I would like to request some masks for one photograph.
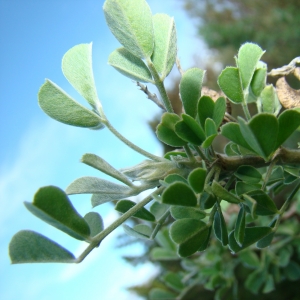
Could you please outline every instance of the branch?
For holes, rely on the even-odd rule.
[[[142,91],[148,96],[148,99],[152,100],[154,103],[162,109],[165,110],[165,107],[164,106],[159,99],[158,99],[156,94],[152,93],[149,91],[147,86],[140,83],[141,82],[136,82],[137,86],[139,86]]]

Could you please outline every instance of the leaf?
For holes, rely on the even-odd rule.
[[[215,124],[213,120],[209,118],[205,120],[205,133],[207,138],[206,139],[202,144],[201,146],[205,149],[209,147],[210,146],[217,135],[217,129]]]
[[[125,233],[136,238],[147,239],[149,239],[151,235],[152,231],[151,228],[146,225],[140,224],[133,227],[135,228],[132,228],[125,224],[123,224],[123,226]]]
[[[224,97],[219,97],[215,103],[213,114],[212,118],[215,123],[218,129],[222,122],[223,121],[226,110],[226,101]]]
[[[130,200],[119,200],[114,209],[122,213],[125,213],[136,205],[136,203]],[[143,207],[132,216],[134,217],[148,221],[154,222],[155,220],[155,218],[153,214]]]
[[[126,1],[122,0],[106,0],[103,7],[104,12],[107,24],[109,28],[119,42],[129,51],[134,55],[141,59],[148,58],[152,55],[154,44],[152,14],[149,6],[145,0]]]
[[[215,106],[215,102],[213,101],[211,97],[207,96],[202,96],[199,101],[198,104],[198,115],[200,123],[203,129],[204,127],[205,129],[205,122],[207,118],[213,119],[214,110]]]
[[[206,138],[204,131],[196,121],[196,120],[189,116],[190,115],[183,114],[181,115],[182,119],[182,120],[176,123],[175,127],[175,131],[176,133],[179,137],[187,142],[191,143],[195,145],[201,145],[201,144]]]
[[[256,213],[258,215],[272,215],[278,213],[278,210],[274,202],[264,191],[260,190],[255,190],[247,193],[248,197],[249,196],[257,202]]]
[[[221,73],[218,78],[218,83],[221,89],[230,101],[237,104],[240,103],[244,102],[244,97],[243,90],[238,68],[232,67],[226,67]]]
[[[206,170],[202,168],[197,168],[190,172],[190,173],[188,177],[188,181],[195,193],[200,193],[203,191],[206,177]]]
[[[229,246],[232,252],[236,253],[244,249],[253,244],[272,232],[272,228],[268,227],[246,227],[245,230],[245,234],[243,244],[242,246],[239,246],[234,237],[234,231],[232,231],[229,235]]]
[[[129,186],[133,186],[132,182],[122,173],[119,171],[115,169],[103,159],[100,157],[94,154],[87,153],[82,156],[81,161],[86,164],[120,181]]]
[[[167,176],[166,176],[164,180],[166,183],[171,184],[171,183],[179,181],[184,183],[188,184],[188,181],[183,177],[177,174],[171,174]]]
[[[260,267],[260,261],[256,253],[253,251],[249,249],[243,251],[241,251],[238,256],[242,263],[242,264],[248,268],[256,269]]]
[[[32,231],[27,230],[23,230],[14,235],[9,245],[9,253],[12,264],[25,263],[76,263],[75,258],[72,253],[56,243],[40,234]]]
[[[221,134],[225,137],[229,139],[231,141],[249,150],[253,150],[252,149],[249,145],[246,140],[243,136],[241,132],[239,124],[231,122],[226,124],[221,127]]]
[[[236,181],[235,191],[238,196],[239,196],[243,194],[247,193],[251,191],[260,189],[261,187],[261,185],[259,184],[249,184],[244,182],[238,181],[237,183]]]
[[[200,209],[204,209],[203,210],[212,208],[213,206],[216,202],[216,197],[214,195],[204,192],[202,194],[201,192],[200,203]]]
[[[108,59],[108,63],[112,66],[118,71],[125,76],[130,78],[136,81],[143,82],[147,82],[154,83],[151,73],[148,68],[142,60],[134,55],[125,48],[118,48],[110,54]]]
[[[249,290],[254,294],[256,295],[258,294],[260,289],[266,280],[266,276],[264,272],[263,273],[261,269],[257,269],[249,275],[248,276],[245,282],[245,287]]]
[[[286,275],[287,279],[291,281],[295,281],[300,279],[300,268],[299,264],[293,261],[290,261],[286,268],[284,270],[284,274]]]
[[[278,135],[276,143],[274,147],[274,149],[276,149],[280,146],[289,138],[291,134],[295,132],[296,130],[300,125],[300,113],[295,110],[287,110],[280,114],[280,115],[278,119],[279,125]]]
[[[217,238],[222,244],[224,246],[226,246],[228,243],[228,236],[227,227],[222,213],[221,210],[219,210],[215,213],[214,218],[214,231]]]
[[[192,219],[182,219],[174,221],[170,228],[170,235],[172,239],[175,243],[179,244],[178,253],[181,257],[187,257],[195,253],[201,246],[206,240],[209,230],[206,224],[200,220]]]
[[[242,202],[242,200],[233,194],[228,191],[224,188],[217,182],[214,180],[212,184],[212,191],[214,194],[216,196],[223,200],[224,200],[230,203],[238,203]]]
[[[169,16],[165,14],[157,14],[153,16],[154,42],[154,50],[151,58],[156,70],[160,73],[160,77],[162,81],[165,79],[172,69],[176,60],[177,50],[177,40],[175,24],[174,19]]]
[[[180,83],[179,88],[181,99],[186,114],[190,115],[191,117],[195,118],[197,113],[197,108],[198,100],[200,99],[201,95],[202,84],[205,71],[202,70],[198,68],[192,68],[183,73]]]
[[[255,168],[251,166],[243,165],[244,166],[240,166],[234,174],[235,176],[244,181],[248,183],[258,183],[262,180],[262,176],[260,172]]]
[[[175,299],[176,295],[175,294],[168,291],[164,290],[160,288],[152,288],[149,294],[149,299],[152,300],[162,300],[171,299]]]
[[[276,105],[279,100],[278,100],[274,86],[271,84],[270,84],[266,86],[265,87],[261,93],[262,111],[268,113],[274,114],[277,108]]]
[[[178,292],[179,292],[185,287],[183,283],[182,282],[183,277],[182,275],[178,273],[169,272],[165,274],[161,278],[165,284],[172,289]]]
[[[246,226],[245,218],[246,220],[245,209],[243,205],[240,208],[238,216],[236,222],[234,230],[234,235],[235,239],[239,246],[242,246],[244,240],[245,232],[245,224]]]
[[[167,261],[178,260],[180,259],[176,252],[174,251],[173,251],[158,247],[154,247],[156,248],[151,249],[150,254],[151,259],[155,261]]]
[[[161,122],[157,127],[156,132],[158,138],[164,143],[171,146],[175,147],[179,147],[183,146],[187,144],[187,142],[181,139],[175,132],[175,124],[180,121],[180,117],[177,115],[173,113],[164,113],[162,117]]]
[[[90,236],[93,237],[95,236],[102,231],[103,231],[104,227],[103,221],[101,217],[98,213],[94,212],[88,212],[84,217],[85,221],[88,223],[90,230]]]
[[[38,94],[38,101],[41,108],[44,112],[52,118],[58,121],[69,125],[81,127],[92,128],[98,129],[103,127],[102,120],[100,116],[88,109],[81,105],[73,99],[54,83],[47,79],[45,83],[41,87]]]
[[[260,68],[256,69],[252,78],[250,86],[253,93],[256,97],[259,97],[266,84],[267,70],[267,68]]]
[[[26,202],[24,203],[27,209],[37,217],[41,219],[45,222],[51,225],[73,237],[80,240],[83,240],[90,236],[90,229],[87,223],[84,218],[80,216],[73,206],[65,192],[58,188],[54,186],[47,186],[39,189],[34,196],[33,203]]]
[[[245,91],[249,86],[253,76],[256,69],[257,64],[264,53],[265,51],[262,50],[258,45],[251,43],[244,43],[240,48],[238,54],[237,63],[243,88]]]
[[[163,204],[156,201],[150,206],[150,211],[155,217],[158,220],[165,214],[169,207],[169,205]]]
[[[238,117],[241,132],[244,138],[252,149],[258,154],[266,160],[267,160],[270,155],[275,149],[278,132],[278,123],[277,119],[274,115],[265,113],[261,113],[253,117],[248,124],[242,118]]]
[[[87,100],[92,107],[96,108],[100,103],[98,99],[96,88],[94,80],[92,64],[92,43],[88,44],[80,44],[73,47],[67,51],[62,60],[62,70],[64,75],[68,80],[73,87]]]
[[[172,206],[170,210],[171,214],[174,219],[179,219],[190,218],[199,220],[204,218],[206,217],[206,213],[196,208],[191,207],[177,206]]]
[[[182,182],[177,182],[173,183],[163,191],[162,196],[162,202],[165,204],[175,205],[186,206],[196,206],[197,204],[197,199],[192,189],[186,184]]]
[[[159,245],[165,249],[175,252],[177,247],[176,245],[170,237],[169,233],[169,229],[165,227],[160,231],[157,234],[155,238],[155,239]]]

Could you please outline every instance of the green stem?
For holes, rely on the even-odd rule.
[[[249,121],[251,118],[251,117],[248,107],[247,103],[243,103],[242,106],[243,110],[247,120]]]
[[[268,168],[266,176],[265,176],[263,184],[261,190],[264,191],[271,175],[272,173],[272,171],[278,160],[276,157],[270,164]]]
[[[155,161],[164,161],[165,159],[154,155],[142,149],[131,142],[118,132],[110,123],[106,118],[103,122],[106,126],[115,136],[129,147],[135,151]]]
[[[150,239],[154,239],[156,235],[161,228],[164,223],[170,214],[169,209],[162,215],[162,216],[158,221],[150,237]]]
[[[283,205],[282,206],[280,210],[280,214],[282,215],[286,210],[288,207],[288,206],[293,198],[296,194],[300,188],[300,182],[298,182],[298,183],[292,192],[287,198]]]
[[[156,86],[162,98],[163,103],[167,112],[174,113],[174,111],[169,98],[166,92],[163,81],[160,77],[158,73],[151,60],[149,59],[147,59],[147,64],[150,71],[154,79],[155,83]]]
[[[148,196],[125,213],[119,218],[104,230],[102,231],[94,237],[93,238],[91,243],[84,251],[76,260],[76,264],[82,262],[89,253],[95,248],[99,246],[103,239],[122,224],[129,218],[131,217],[138,211],[147,204],[153,199],[153,195],[151,194]],[[158,195],[159,194],[163,191],[164,187],[159,187],[154,193]]]
[[[207,160],[207,158],[202,150],[199,146],[194,146],[194,149],[203,160]]]
[[[185,151],[188,157],[191,162],[196,162],[196,160],[190,148],[188,147],[190,146],[185,145],[187,146],[184,146]]]

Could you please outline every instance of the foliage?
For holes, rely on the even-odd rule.
[[[150,299],[187,299],[195,286],[202,284],[206,289],[215,291],[215,298],[236,297],[239,292],[235,271],[241,265],[250,270],[245,277],[245,287],[255,293],[268,293],[275,289],[275,284],[285,279],[296,280],[300,278],[300,267],[296,260],[300,255],[299,228],[294,225],[296,219],[286,217],[300,187],[299,171],[300,150],[283,148],[283,143],[300,127],[300,113],[291,94],[293,90],[286,90],[285,97],[291,97],[288,109],[281,111],[281,103],[273,86],[267,84],[267,66],[259,60],[265,52],[255,43],[245,43],[239,48],[235,67],[226,67],[219,76],[218,83],[224,95],[214,101],[211,97],[202,94],[202,83],[205,72],[197,67],[186,70],[182,75],[179,86],[184,113],[175,114],[163,83],[176,62],[176,32],[174,19],[164,14],[153,15],[145,0],[124,1],[120,0],[106,0],[103,8],[108,26],[123,47],[116,50],[109,56],[109,63],[118,71],[137,82],[152,100],[166,110],[156,130],[157,137],[165,144],[179,149],[169,152],[163,157],[156,156],[136,146],[116,131],[107,119],[97,95],[92,68],[92,44],[80,44],[69,50],[63,58],[62,69],[65,76],[74,88],[87,100],[90,108],[82,106],[51,81],[46,79],[38,94],[40,108],[52,118],[69,125],[94,129],[106,128],[127,145],[148,158],[136,166],[118,170],[95,154],[83,154],[82,162],[118,180],[119,184],[95,177],[82,177],[72,182],[65,191],[53,186],[42,187],[35,195],[32,203],[25,203],[26,208],[37,217],[74,238],[89,243],[85,251],[77,258],[62,246],[33,231],[20,231],[11,240],[9,251],[12,263],[52,262],[79,263],[93,250],[99,246],[102,240],[121,224],[128,235],[146,240],[156,240],[159,245],[151,249],[151,260],[180,262],[180,271],[167,273],[162,276],[163,285],[152,289],[149,294]],[[89,212],[83,217],[78,214],[68,196],[73,194],[92,194],[91,200],[93,207],[118,200],[114,208],[121,213],[120,218],[105,229],[100,214]],[[244,114],[235,119],[226,110],[226,100],[242,106]],[[281,75],[297,72],[298,58],[289,65],[271,72]],[[223,153],[215,152],[214,142],[220,135],[228,139]],[[139,83],[145,82],[155,84],[160,94],[160,100]],[[148,196],[138,203],[126,198],[139,194],[146,190],[151,190]],[[276,203],[276,194],[292,187],[284,203]],[[126,226],[125,221],[131,217],[144,220],[133,227]],[[249,103],[256,103],[257,113],[252,116],[247,108]],[[229,258],[233,256],[239,258],[233,263]],[[151,202],[150,210],[144,207]]]

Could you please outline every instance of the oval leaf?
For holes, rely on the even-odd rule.
[[[251,166],[243,165],[244,166],[240,166],[234,174],[237,177],[243,181],[247,182],[248,183],[258,183],[262,180],[262,176],[260,172],[255,168]]]
[[[62,70],[64,75],[75,89],[89,102],[92,107],[96,107],[100,104],[98,98],[94,80],[92,65],[92,43],[88,44],[83,44],[77,45],[67,51],[62,60]]]
[[[151,235],[152,231],[151,228],[145,225],[141,224],[137,225],[133,228],[132,228],[125,224],[123,224],[123,226],[125,233],[136,238],[147,239],[149,239]]]
[[[274,202],[266,193],[261,190],[254,190],[256,191],[251,191],[246,194],[249,196],[257,202],[256,213],[258,215],[272,215],[278,213],[278,210]]]
[[[101,122],[102,121],[100,116],[84,107],[74,100],[67,94],[55,84],[51,80],[47,80],[41,87],[38,94],[38,101],[41,108],[44,112],[52,118],[58,121],[69,125],[81,127],[92,128],[102,128],[103,126]]]
[[[192,68],[183,73],[180,83],[179,87],[180,93],[181,98],[186,115],[187,114],[194,118],[196,117],[198,100],[200,99],[201,95],[202,84],[205,71],[202,70],[198,68]]]
[[[122,0],[106,0],[103,7],[106,20],[108,27],[120,43],[129,51],[134,55],[142,59],[149,58],[152,54],[154,46],[152,14],[149,6],[145,0],[126,1]]]
[[[109,64],[122,74],[136,81],[143,82],[149,82],[153,83],[152,75],[147,67],[143,61],[139,58],[135,56],[125,48],[119,48],[110,54],[108,61]]]
[[[170,210],[171,214],[174,219],[181,219],[188,218],[200,220],[206,217],[206,213],[196,208],[190,207],[172,206]]]
[[[228,236],[227,227],[222,213],[221,210],[219,210],[215,213],[214,218],[214,231],[217,238],[222,244],[224,246],[226,246],[228,243]]]
[[[238,203],[242,202],[242,200],[230,192],[228,191],[224,188],[217,182],[214,180],[212,184],[212,192],[213,192],[215,196],[219,197],[221,199],[231,203]]]
[[[174,205],[187,206],[196,206],[197,204],[197,199],[192,189],[186,184],[182,182],[175,182],[170,185],[170,186],[166,188],[162,194],[162,202],[166,204]]]
[[[73,237],[77,239],[83,240],[90,235],[90,230],[88,225],[84,219],[78,213],[73,206],[65,192],[58,188],[54,186],[47,186],[39,189],[34,196],[32,204],[25,201],[26,208],[33,214],[47,223],[63,231]]]
[[[242,246],[244,239],[245,233],[246,217],[244,205],[242,205],[239,212],[236,222],[234,231],[234,235],[235,239],[239,246]]]
[[[195,193],[202,193],[202,190],[203,192],[205,182],[206,174],[207,173],[205,169],[201,168],[196,168],[190,173],[188,177],[188,181],[190,185],[193,189]]]
[[[74,263],[76,262],[75,258],[72,253],[56,243],[42,235],[32,231],[24,230],[14,235],[9,245],[9,253],[11,260],[12,264],[27,263]]]
[[[157,14],[153,16],[154,40],[154,50],[151,58],[156,70],[157,70],[160,75],[161,80],[164,80],[167,75],[169,74],[173,67],[176,60],[177,50],[177,40],[175,24],[174,19],[169,16],[165,14]]]
[[[93,237],[97,235],[99,233],[104,229],[104,226],[103,221],[101,217],[98,213],[94,212],[88,212],[84,217],[85,220],[89,226],[90,230],[90,236]]]

